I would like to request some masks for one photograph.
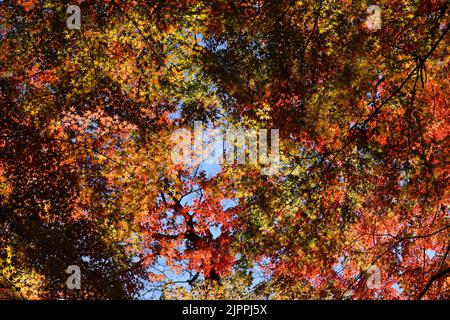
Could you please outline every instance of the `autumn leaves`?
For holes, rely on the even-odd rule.
[[[0,19],[0,90],[0,209],[0,261],[1,283],[25,298],[138,298],[144,292],[171,298],[387,299],[424,297],[442,299],[448,296],[448,136],[448,7],[447,1],[384,1],[378,5],[352,1],[139,1],[84,1],[77,4],[35,0],[1,4],[9,19]],[[72,290],[67,290],[67,266],[77,266],[83,278],[71,277]]]

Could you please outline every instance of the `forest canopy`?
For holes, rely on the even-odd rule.
[[[0,299],[450,299],[450,162],[449,2],[444,0],[242,0],[62,1],[17,0],[0,2]],[[197,132],[199,126],[237,141],[228,160],[210,164],[197,152],[206,134]],[[79,289],[68,286],[69,266],[77,266],[81,274]],[[173,154],[182,139],[192,162],[174,161]]]

